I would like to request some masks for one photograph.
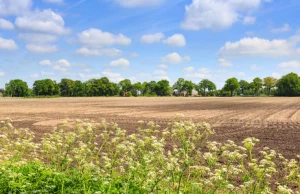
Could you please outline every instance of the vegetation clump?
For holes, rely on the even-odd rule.
[[[236,145],[232,140],[225,143],[209,141],[209,137],[215,133],[209,124],[184,121],[179,117],[164,130],[153,122],[145,123],[141,120],[135,133],[131,134],[120,128],[117,124],[104,121],[96,124],[89,121],[78,120],[71,129],[67,122],[55,128],[53,132],[45,134],[39,142],[34,133],[28,129],[15,129],[10,120],[2,121],[0,125],[0,193],[283,193],[300,193],[300,158],[289,160],[269,148],[265,148],[259,152],[254,152],[255,146],[260,140],[253,138],[248,138],[243,141],[242,146]]]

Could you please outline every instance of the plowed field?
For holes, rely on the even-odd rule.
[[[213,138],[219,141],[225,141],[229,139],[240,142],[246,137],[255,137],[261,140],[260,147],[267,146],[281,152],[287,157],[294,157],[300,153],[300,98],[174,98],[167,98],[69,98],[47,99],[18,99],[0,98],[0,120],[7,118],[13,119],[15,127],[29,128],[36,132],[40,136],[45,132],[50,131],[58,123],[65,120],[72,122],[76,119],[82,119],[86,118],[98,121],[104,119],[118,123],[121,127],[131,131],[135,129],[139,120],[152,121],[165,128],[169,122],[172,121],[177,113],[181,113],[185,115],[186,119],[190,119],[194,121],[205,121],[210,123],[216,132]]]

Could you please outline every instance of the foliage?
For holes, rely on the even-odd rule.
[[[264,85],[266,88],[268,92],[268,95],[271,95],[271,92],[272,88],[276,87],[277,83],[277,79],[273,77],[267,77],[265,78],[264,79]]]
[[[34,82],[33,87],[33,94],[36,96],[53,96],[58,95],[60,94],[59,85],[54,81],[50,79],[46,79],[42,80],[38,80]]]
[[[249,89],[249,83],[247,81],[243,80],[242,79],[239,83],[241,90],[243,96],[245,94],[245,90]]]
[[[171,94],[169,81],[167,80],[162,80],[158,82],[157,83],[154,88],[154,90],[157,96],[167,96]]]
[[[231,78],[227,80],[224,87],[224,90],[230,91],[230,96],[233,96],[233,92],[239,88],[240,86],[238,80],[235,78]]]
[[[258,95],[259,94],[259,90],[262,88],[263,84],[262,78],[261,80],[259,77],[255,77],[257,78],[254,78],[252,84],[251,82],[251,87],[254,91],[255,95]]]
[[[290,74],[283,76],[278,82],[278,94],[282,96],[296,96],[300,95],[300,79],[298,75],[294,73],[290,73]]]
[[[125,80],[120,81],[119,85],[122,91],[124,97],[125,95],[126,97],[127,92],[129,92],[132,88],[132,84],[130,80],[129,79],[125,79]]]
[[[204,91],[204,96],[208,95],[206,94],[206,90],[208,90],[210,92],[214,90],[216,90],[216,85],[211,81],[207,79],[203,79],[198,85],[199,85],[199,89]]]
[[[214,132],[208,123],[194,123],[190,121],[182,121],[179,116],[168,128],[162,129],[152,122],[146,123],[140,121],[139,126],[135,133],[128,134],[126,130],[119,128],[117,124],[104,121],[92,124],[91,122],[78,120],[70,131],[68,123],[64,123],[55,128],[53,132],[45,134],[40,141],[36,140],[34,133],[28,129],[15,129],[10,120],[0,123],[0,193],[204,193],[291,193],[300,191],[300,159],[287,159],[267,147],[259,151],[254,151],[259,140],[252,138],[247,138],[242,142],[243,146],[238,146],[232,141],[221,143],[207,140]]]
[[[24,97],[28,95],[28,87],[27,83],[22,80],[18,79],[14,79],[16,80],[11,80],[10,82],[5,85],[5,94],[6,96],[15,97]]]

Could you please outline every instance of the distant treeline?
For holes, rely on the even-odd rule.
[[[226,81],[224,86],[221,90],[217,90],[215,84],[211,81],[207,79],[203,79],[200,83],[194,83],[191,81],[179,78],[175,84],[171,86],[168,80],[132,83],[128,78],[118,83],[111,82],[107,77],[105,77],[98,79],[92,79],[85,82],[77,80],[63,79],[58,83],[50,79],[39,80],[35,81],[32,88],[29,88],[27,83],[25,81],[18,79],[12,80],[5,85],[5,89],[0,91],[3,96],[12,97],[50,97],[54,96],[69,97],[85,97],[108,96],[122,96],[126,97],[137,96],[169,96],[175,94],[179,94],[183,92],[188,95],[199,96],[300,96],[300,79],[298,75],[294,73],[290,73],[277,80],[275,77],[267,77],[262,79],[257,77],[250,83],[244,80],[239,81],[235,78],[231,78]]]

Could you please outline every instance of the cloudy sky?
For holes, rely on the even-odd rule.
[[[225,80],[230,77],[236,77],[240,79],[251,80],[257,76],[261,77],[270,76],[278,77],[292,71],[300,74],[300,0],[295,0],[0,0],[0,87],[4,87],[5,83],[12,79],[19,78],[27,81],[30,87],[34,80],[48,78],[59,80],[63,78],[86,80],[105,76],[116,82],[128,77],[134,82],[167,79],[174,83],[178,77],[182,77],[197,82],[205,78],[210,79],[216,83],[219,88],[223,86]]]

